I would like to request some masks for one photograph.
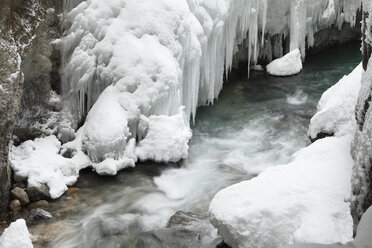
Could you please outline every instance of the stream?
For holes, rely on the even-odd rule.
[[[55,222],[31,227],[31,234],[49,236],[53,242],[45,242],[41,247],[75,248],[108,247],[149,247],[143,237],[144,232],[151,232],[166,226],[170,217],[180,210],[206,216],[211,199],[220,190],[230,185],[256,176],[267,168],[290,162],[292,154],[310,143],[307,134],[309,122],[316,109],[316,105],[322,93],[339,80],[342,76],[351,72],[361,60],[358,42],[327,50],[307,58],[303,71],[299,75],[285,78],[270,77],[261,72],[252,72],[250,78],[246,78],[246,72],[233,72],[217,100],[213,106],[199,108],[193,128],[193,137],[190,143],[189,157],[179,164],[164,165],[151,163],[140,164],[136,168],[124,170],[114,177],[100,177],[89,169],[82,171],[78,183],[59,199],[50,204],[50,211],[55,217]],[[210,226],[206,243],[211,247],[221,241],[216,231]]]

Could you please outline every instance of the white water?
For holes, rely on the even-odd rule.
[[[84,174],[77,185],[79,189],[76,202],[65,196],[51,206],[57,212],[61,212],[60,222],[65,224],[72,230],[61,233],[58,238],[50,247],[88,247],[142,247],[136,243],[142,232],[160,228],[165,226],[170,216],[179,210],[189,211],[205,214],[211,199],[217,191],[229,185],[252,177],[268,167],[288,162],[291,154],[309,143],[306,133],[310,117],[314,114],[316,104],[322,92],[355,67],[359,62],[359,44],[331,50],[309,60],[301,74],[290,78],[279,78],[265,77],[259,73],[253,73],[250,79],[234,74],[214,106],[200,108],[197,116],[189,157],[180,168],[161,167],[152,163],[141,165],[132,170],[127,170],[115,177],[107,178],[97,177],[90,173]],[[295,104],[289,103],[287,99],[296,95],[308,96]],[[212,237],[219,238],[215,232]]]

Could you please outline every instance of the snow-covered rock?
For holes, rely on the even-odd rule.
[[[74,155],[71,159],[63,157],[60,153],[61,147],[61,142],[53,135],[43,138],[38,138],[33,141],[27,141],[17,147],[13,146],[12,145],[9,157],[15,176],[16,181],[26,179],[29,187],[37,187],[41,184],[47,184],[50,189],[50,194],[52,198],[58,198],[67,190],[67,186],[74,184],[77,180],[80,170],[90,165],[90,161],[84,153],[80,152]]]
[[[226,243],[234,248],[253,247],[257,248],[276,247],[286,244],[308,242],[323,243],[348,242],[353,236],[352,220],[349,208],[349,203],[345,202],[345,196],[350,194],[351,187],[349,182],[353,163],[350,153],[350,146],[351,136],[346,137],[338,138],[331,137],[319,140],[308,147],[301,150],[295,154],[291,163],[267,169],[256,178],[229,187],[217,193],[210,205],[209,211],[212,224],[216,227]]]
[[[317,106],[317,113],[312,117],[309,129],[308,134],[311,139],[315,140],[319,134],[324,134],[333,135],[337,137],[340,137],[355,130],[356,126],[355,113],[355,107],[357,103],[359,91],[361,84],[362,75],[363,71],[362,64],[361,64],[348,75],[343,77],[340,81],[325,92],[323,94]]]
[[[28,231],[25,220],[21,219],[20,219],[15,222],[11,223],[11,224],[3,233],[0,237],[0,247],[3,248],[33,248],[29,232]]]
[[[301,54],[299,49],[295,49],[284,56],[271,62],[271,63],[266,66],[268,74],[275,76],[289,76],[297,74],[301,71],[303,67],[301,58]]]

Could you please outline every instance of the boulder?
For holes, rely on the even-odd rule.
[[[39,208],[44,210],[48,210],[49,206],[49,203],[45,200],[41,200],[39,201],[30,203],[28,206],[28,210],[29,208],[30,210]]]
[[[27,193],[31,202],[34,202],[42,200],[50,200],[51,198],[49,191],[49,187],[46,185],[41,185],[38,187],[28,187],[26,190]]]
[[[26,192],[22,188],[16,187],[15,188],[11,190],[12,197],[20,201],[21,205],[23,206],[27,205],[30,201],[28,196]]]
[[[52,219],[53,218],[52,214],[47,211],[46,211],[42,209],[39,208],[31,210],[27,219],[27,223],[32,225],[37,224],[38,224],[44,221],[48,221]]]

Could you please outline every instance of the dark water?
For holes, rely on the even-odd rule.
[[[199,108],[193,130],[193,136],[190,146],[189,158],[179,165],[158,165],[150,163],[139,165],[135,169],[125,170],[115,177],[100,177],[88,171],[83,172],[76,186],[79,190],[70,192],[52,204],[52,210],[58,221],[52,225],[32,227],[31,232],[35,234],[46,233],[55,241],[44,246],[55,247],[140,247],[136,240],[140,232],[159,229],[165,226],[169,218],[178,210],[190,211],[206,215],[209,203],[216,192],[225,187],[240,181],[252,178],[267,168],[289,162],[293,153],[309,144],[307,131],[310,119],[316,110],[316,105],[322,93],[339,80],[342,76],[351,72],[361,60],[358,44],[350,44],[334,49],[328,50],[307,59],[301,74],[286,78],[269,77],[260,72],[253,72],[248,80],[245,72],[234,72],[214,106]],[[215,231],[210,234],[211,239],[219,237]]]

